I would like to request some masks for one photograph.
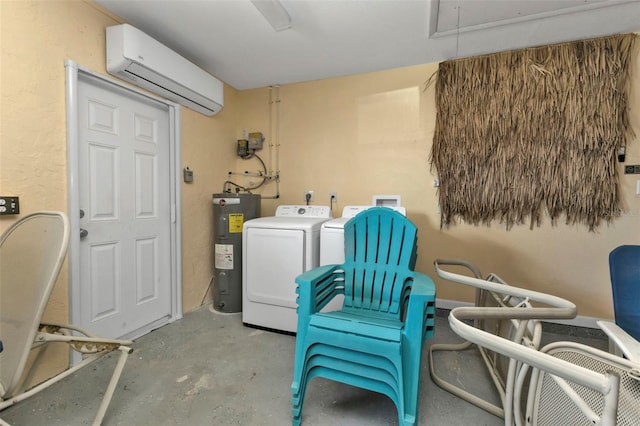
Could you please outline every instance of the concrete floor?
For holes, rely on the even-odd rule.
[[[240,314],[225,315],[216,313],[206,306],[187,314],[180,320],[147,334],[136,341],[104,421],[106,425],[291,425],[290,387],[294,354],[295,337],[246,327],[242,325]],[[3,411],[0,417],[13,426],[30,425],[91,425],[115,362],[115,356],[107,356],[37,395]],[[386,396],[316,377],[309,383],[303,414],[303,426],[333,425],[393,425],[398,423],[395,406]],[[431,381],[428,368],[428,353],[425,349],[422,376],[419,423],[423,425],[502,425],[502,420],[442,390]],[[435,361],[439,374],[497,402],[497,398],[474,350],[460,354],[439,356]],[[606,349],[606,342],[600,333],[575,332],[576,328],[554,327],[544,335],[547,340],[575,340]],[[436,335],[429,343],[461,341],[450,330],[445,316],[437,316]]]

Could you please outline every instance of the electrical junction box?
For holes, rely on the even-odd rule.
[[[248,149],[253,150],[258,150],[262,149],[264,140],[264,135],[260,132],[253,132],[248,134]]]
[[[183,169],[183,179],[185,183],[192,183],[193,181],[193,172],[188,166]]]
[[[249,155],[248,146],[248,140],[244,139],[240,139],[238,140],[237,141],[237,155],[241,157],[245,157]]]

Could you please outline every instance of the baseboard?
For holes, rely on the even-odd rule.
[[[569,320],[545,320],[545,322],[587,328],[600,329],[595,322],[599,320],[602,320],[602,318],[583,316],[578,315],[576,318]],[[436,308],[440,309],[449,310],[454,308],[463,306],[468,307],[473,306],[473,303],[436,298]]]

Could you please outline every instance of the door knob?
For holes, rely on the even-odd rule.
[[[88,235],[88,231],[86,229],[80,228],[80,239],[83,239],[87,237]]]

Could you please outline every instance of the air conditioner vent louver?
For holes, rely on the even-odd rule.
[[[107,69],[109,73],[206,115],[214,115],[223,108],[223,84],[218,80],[178,54],[135,28],[127,24],[107,27]]]

